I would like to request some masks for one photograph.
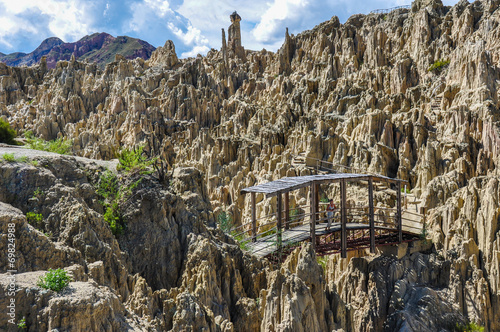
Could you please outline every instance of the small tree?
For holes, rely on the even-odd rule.
[[[15,130],[11,128],[9,123],[0,118],[0,143],[4,143],[12,145],[17,145],[17,143],[14,139],[16,138],[17,134]]]

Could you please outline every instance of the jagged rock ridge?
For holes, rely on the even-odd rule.
[[[147,60],[155,49],[152,45],[142,40],[125,36],[114,37],[106,33],[96,33],[84,37],[77,42],[67,43],[56,37],[52,37],[45,40],[41,43],[39,47],[29,54],[22,53],[0,54],[0,62],[3,62],[9,66],[31,66],[40,62],[42,57],[46,55],[48,68],[54,68],[59,60],[70,60],[73,55],[80,60],[84,60],[96,63],[102,67],[106,64],[114,60],[116,54],[119,54],[128,59],[134,59],[138,57]]]

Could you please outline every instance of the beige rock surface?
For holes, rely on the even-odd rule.
[[[131,232],[116,240],[101,217],[103,212],[84,166],[74,159],[54,159],[46,168],[17,163],[3,163],[0,167],[0,201],[25,213],[36,208],[44,217],[43,232],[53,232],[49,241],[28,225],[18,211],[2,204],[0,217],[16,219],[23,236],[53,253],[58,261],[45,260],[45,251],[23,259],[25,271],[47,268],[46,264],[83,265],[100,286],[114,290],[124,304],[135,293],[131,306],[157,330],[205,325],[207,329],[241,329],[234,317],[248,321],[247,328],[325,328],[393,329],[408,330],[443,328],[451,320],[476,320],[492,331],[500,329],[499,301],[500,269],[498,172],[500,139],[498,98],[500,15],[497,1],[461,1],[451,8],[435,0],[418,0],[408,9],[399,9],[386,14],[354,15],[342,24],[336,17],[296,36],[284,32],[284,46],[277,52],[245,50],[245,59],[230,56],[224,59],[222,52],[213,49],[204,57],[178,59],[171,41],[158,49],[149,61],[118,59],[101,70],[91,64],[61,61],[50,71],[46,67],[12,68],[0,64],[0,115],[21,132],[29,130],[48,140],[63,136],[72,139],[74,155],[109,161],[121,147],[144,145],[147,152],[164,159],[172,178],[168,186],[149,179],[137,190],[138,194],[124,209]],[[217,241],[233,243],[215,230],[214,212],[228,210],[236,224],[250,221],[249,199],[239,195],[242,188],[286,176],[311,174],[307,165],[294,165],[292,154],[301,154],[346,166],[409,180],[413,193],[429,207],[428,222],[437,253],[410,256],[386,265],[384,258],[355,258],[333,264],[335,271],[326,270],[327,304],[311,285],[322,285],[322,281],[299,273],[300,261],[315,269],[305,252],[295,267],[261,273],[257,286],[249,282],[256,266]],[[273,201],[257,196],[257,217],[275,212]],[[307,204],[307,189],[291,194],[290,202]],[[424,321],[424,312],[436,312],[451,318],[440,321],[431,317]],[[439,60],[451,61],[442,70],[428,71]],[[140,304],[149,294],[149,286],[155,304],[150,307]],[[209,258],[193,248],[195,242],[213,254]],[[231,289],[221,281],[228,275],[235,279]],[[449,277],[435,272],[450,263]],[[41,188],[47,195],[32,200],[35,189]],[[389,195],[376,194],[382,205],[390,201]],[[416,282],[411,271],[419,272],[424,283]],[[396,283],[402,292],[390,300]],[[375,271],[392,276],[382,282]],[[459,306],[444,300],[451,293]],[[283,294],[294,301],[284,303],[277,294]],[[196,241],[190,233],[207,235]],[[185,316],[172,308],[186,308]],[[134,279],[137,273],[145,282]]]

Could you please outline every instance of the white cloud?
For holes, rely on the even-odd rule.
[[[201,30],[195,28],[189,23],[188,27],[186,32],[183,32],[180,28],[176,26],[171,22],[169,22],[168,27],[178,38],[182,40],[185,45],[189,46],[195,44],[197,45],[202,44],[208,44],[208,39],[201,34]]]
[[[284,35],[284,29],[286,24],[295,21],[300,18],[303,12],[309,4],[309,0],[275,0],[265,12],[262,16],[262,18],[255,28],[253,29],[252,33],[256,40],[260,42],[270,42],[275,41],[277,33]]]
[[[152,9],[155,13],[161,17],[163,17],[167,15],[168,14],[172,14],[174,13],[170,7],[169,2],[164,0],[144,0],[145,5]]]
[[[11,43],[4,42],[21,32],[36,33],[40,30],[38,25],[43,21],[49,24],[42,28],[48,29],[50,33],[64,40],[74,40],[92,31],[88,24],[88,18],[84,15],[86,2],[77,0],[65,1],[47,0],[43,1],[31,0],[0,0],[0,8],[2,8],[0,16],[0,40],[6,45]],[[39,16],[41,20],[33,20],[29,18]]]
[[[207,46],[195,46],[191,51],[187,52],[183,52],[181,55],[182,58],[191,57],[195,57],[199,54],[204,55],[211,49]]]

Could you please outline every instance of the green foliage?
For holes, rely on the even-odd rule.
[[[329,203],[329,199],[325,196],[323,196],[320,198],[320,202],[325,203]]]
[[[24,163],[28,162],[28,157],[26,156],[22,156],[18,158],[17,157],[16,161]]]
[[[109,205],[108,205],[104,214],[104,220],[108,223],[110,227],[112,232],[115,236],[123,233],[125,226],[117,201],[115,200]]]
[[[30,161],[31,165],[33,165],[34,167],[38,167],[39,165],[38,160],[32,160]]]
[[[42,191],[39,187],[33,192],[33,198],[41,199],[44,195],[43,189]]]
[[[14,162],[15,160],[14,154],[12,153],[4,153],[2,157],[5,161],[10,162]]]
[[[411,190],[410,192],[410,189],[407,188],[406,191],[407,194],[410,194]],[[403,186],[401,189],[402,194],[403,193],[405,193],[405,190]]]
[[[323,256],[319,257],[318,255],[317,260],[318,264],[322,267],[325,272],[326,268],[328,260],[328,256]]]
[[[442,59],[435,62],[430,66],[428,70],[429,72],[433,71],[436,72],[440,72],[446,67],[449,65],[450,62],[451,61]]]
[[[72,146],[72,140],[64,138],[59,138],[55,140],[47,141],[40,138],[34,137],[32,132],[29,131],[25,133],[27,144],[26,142],[26,147],[32,149],[45,151],[52,152],[60,154],[70,154]]]
[[[116,236],[122,234],[126,228],[126,222],[122,214],[119,204],[132,195],[132,191],[141,183],[142,178],[140,178],[136,181],[132,182],[128,185],[124,186],[120,185],[118,175],[108,170],[107,170],[101,174],[96,185],[96,193],[100,196],[102,205],[105,211],[103,218],[109,225],[113,234]]]
[[[27,329],[26,320],[24,316],[18,323],[17,325],[18,329],[23,330]]]
[[[455,329],[453,329],[457,332],[484,332],[484,330],[485,328],[474,322],[470,322],[465,325],[464,325],[457,323]]]
[[[42,288],[49,289],[54,291],[59,292],[64,289],[68,285],[71,280],[71,277],[67,275],[66,271],[60,268],[56,270],[51,269],[43,276],[39,278],[37,285]]]
[[[26,216],[28,223],[37,228],[41,228],[41,227],[43,224],[43,218],[42,214],[32,212],[28,212],[26,215]]]
[[[117,167],[118,170],[124,170],[127,172],[138,171],[142,174],[149,174],[152,172],[148,168],[157,160],[154,158],[149,160],[144,154],[143,148],[145,147],[141,146],[132,150],[126,149],[121,150],[118,154],[119,165]]]
[[[226,211],[221,211],[217,217],[217,221],[220,229],[226,234],[230,234],[233,227],[233,223],[232,218]]]
[[[108,170],[102,173],[97,184],[97,189],[96,187],[97,194],[101,196],[104,200],[113,199],[117,196],[119,190],[118,179],[116,174]]]
[[[98,195],[102,198],[101,203],[105,210],[103,217],[110,227],[112,232],[115,236],[123,233],[125,226],[119,207],[119,200],[123,197],[123,193],[120,190],[121,188],[116,174],[108,170],[107,170],[101,174],[98,181],[96,190]]]
[[[17,134],[15,130],[11,128],[9,123],[0,118],[0,143],[4,143],[12,145],[17,145],[17,143],[14,139],[16,138]]]

